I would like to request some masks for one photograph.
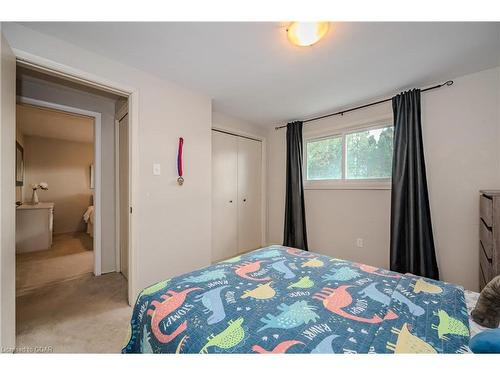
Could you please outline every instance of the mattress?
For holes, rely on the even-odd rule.
[[[379,268],[281,246],[270,246],[151,286],[141,291],[133,311],[128,344],[123,348],[122,353],[467,353],[469,337],[468,313],[462,287],[411,275],[404,275]]]

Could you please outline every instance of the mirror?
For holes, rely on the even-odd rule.
[[[94,164],[91,164],[90,167],[90,187],[91,189],[95,189],[94,176]]]
[[[24,182],[24,151],[22,146],[17,142],[16,143],[16,186],[23,186]]]

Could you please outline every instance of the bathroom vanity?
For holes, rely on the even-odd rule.
[[[28,252],[51,249],[52,244],[54,205],[52,202],[41,202],[35,205],[33,204],[22,204],[16,208],[16,252]]]

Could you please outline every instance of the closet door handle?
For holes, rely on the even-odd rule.
[[[229,203],[233,203],[233,200],[230,200]]]
[[[246,202],[247,199],[245,198],[244,197],[243,202]]]

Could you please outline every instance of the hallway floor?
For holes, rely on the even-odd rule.
[[[33,252],[21,253],[16,253],[16,294],[21,295],[37,288],[72,279],[93,272],[94,262],[94,253],[92,250],[93,242],[91,237],[87,234],[83,232],[59,234],[53,236],[53,244],[50,250],[46,250]]]
[[[119,273],[109,273],[98,277],[87,275],[76,279],[45,287],[24,295],[17,297],[16,316],[17,321],[16,334],[16,344],[19,353],[25,348],[49,348],[45,351],[59,353],[119,353],[128,337],[130,320],[132,309],[127,303],[127,280]]]

